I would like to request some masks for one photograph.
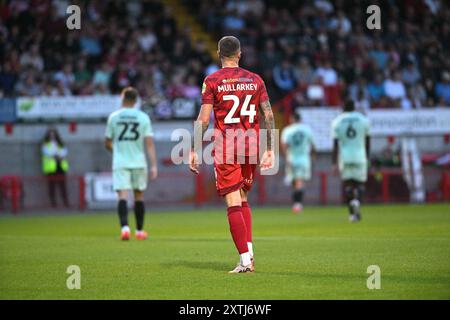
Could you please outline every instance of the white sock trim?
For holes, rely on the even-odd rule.
[[[121,229],[122,232],[130,232],[130,230],[129,226],[125,225],[127,226],[123,226]]]
[[[247,242],[248,247],[251,258],[252,257],[254,256],[253,247],[252,242]]]
[[[247,252],[240,255],[240,261],[241,265],[246,266],[250,264],[251,264],[251,257],[249,252]]]

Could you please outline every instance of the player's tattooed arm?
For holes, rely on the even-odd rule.
[[[265,101],[260,104],[260,108],[261,114],[265,124],[265,127],[267,131],[267,147],[269,151],[273,150],[273,146],[272,135],[273,129],[275,129],[275,124],[274,117],[269,99]]]
[[[211,113],[213,106],[212,104],[202,104],[201,109],[197,119],[194,123],[194,136],[192,140],[191,145],[192,149],[195,149],[196,146],[201,145],[201,141],[203,141],[203,137],[205,133],[209,126],[209,124]],[[196,144],[196,140],[200,142],[200,144]]]

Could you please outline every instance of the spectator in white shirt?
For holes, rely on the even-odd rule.
[[[138,40],[138,42],[142,50],[146,52],[150,51],[154,46],[157,42],[157,40],[156,36],[150,27],[147,27],[143,33],[139,35]]]
[[[342,10],[339,10],[336,17],[332,18],[329,24],[330,29],[335,30],[337,30],[339,34],[344,36],[351,32],[351,28],[352,28],[350,20],[345,16]]]
[[[401,80],[399,72],[394,72],[392,77],[389,78],[384,81],[384,88],[386,95],[390,98],[395,100],[404,98],[406,95],[406,90],[405,86]]]
[[[322,78],[323,80],[323,84],[327,86],[337,84],[338,78],[337,72],[332,68],[330,61],[326,60],[323,65],[318,67],[316,70],[316,75]]]
[[[20,57],[20,65],[23,67],[30,66],[34,68],[38,71],[42,71],[44,68],[44,62],[42,57],[39,53],[39,47],[36,45],[32,45],[29,52],[24,52]]]
[[[59,71],[55,74],[54,78],[56,82],[60,83],[65,90],[70,90],[73,83],[74,83],[75,79],[74,75],[72,71],[72,66],[69,64],[65,64],[67,65],[64,65],[63,69]]]

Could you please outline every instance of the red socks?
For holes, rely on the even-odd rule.
[[[242,213],[245,223],[247,230],[247,242],[252,242],[252,220],[251,209],[248,204],[248,202],[242,202]]]
[[[243,216],[243,208],[240,206],[231,206],[233,207],[228,207],[227,211],[228,219],[233,240],[238,251],[240,255],[241,254],[248,252],[247,237],[247,232],[246,223]]]

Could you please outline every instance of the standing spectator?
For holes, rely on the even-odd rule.
[[[65,207],[69,207],[68,196],[67,198],[66,176],[69,166],[67,158],[68,150],[61,139],[57,129],[49,128],[46,133],[41,147],[42,161],[42,167],[43,173],[46,177],[48,184],[48,189],[49,197],[52,207],[56,207],[56,199],[55,194],[57,186],[60,190],[63,202]]]

